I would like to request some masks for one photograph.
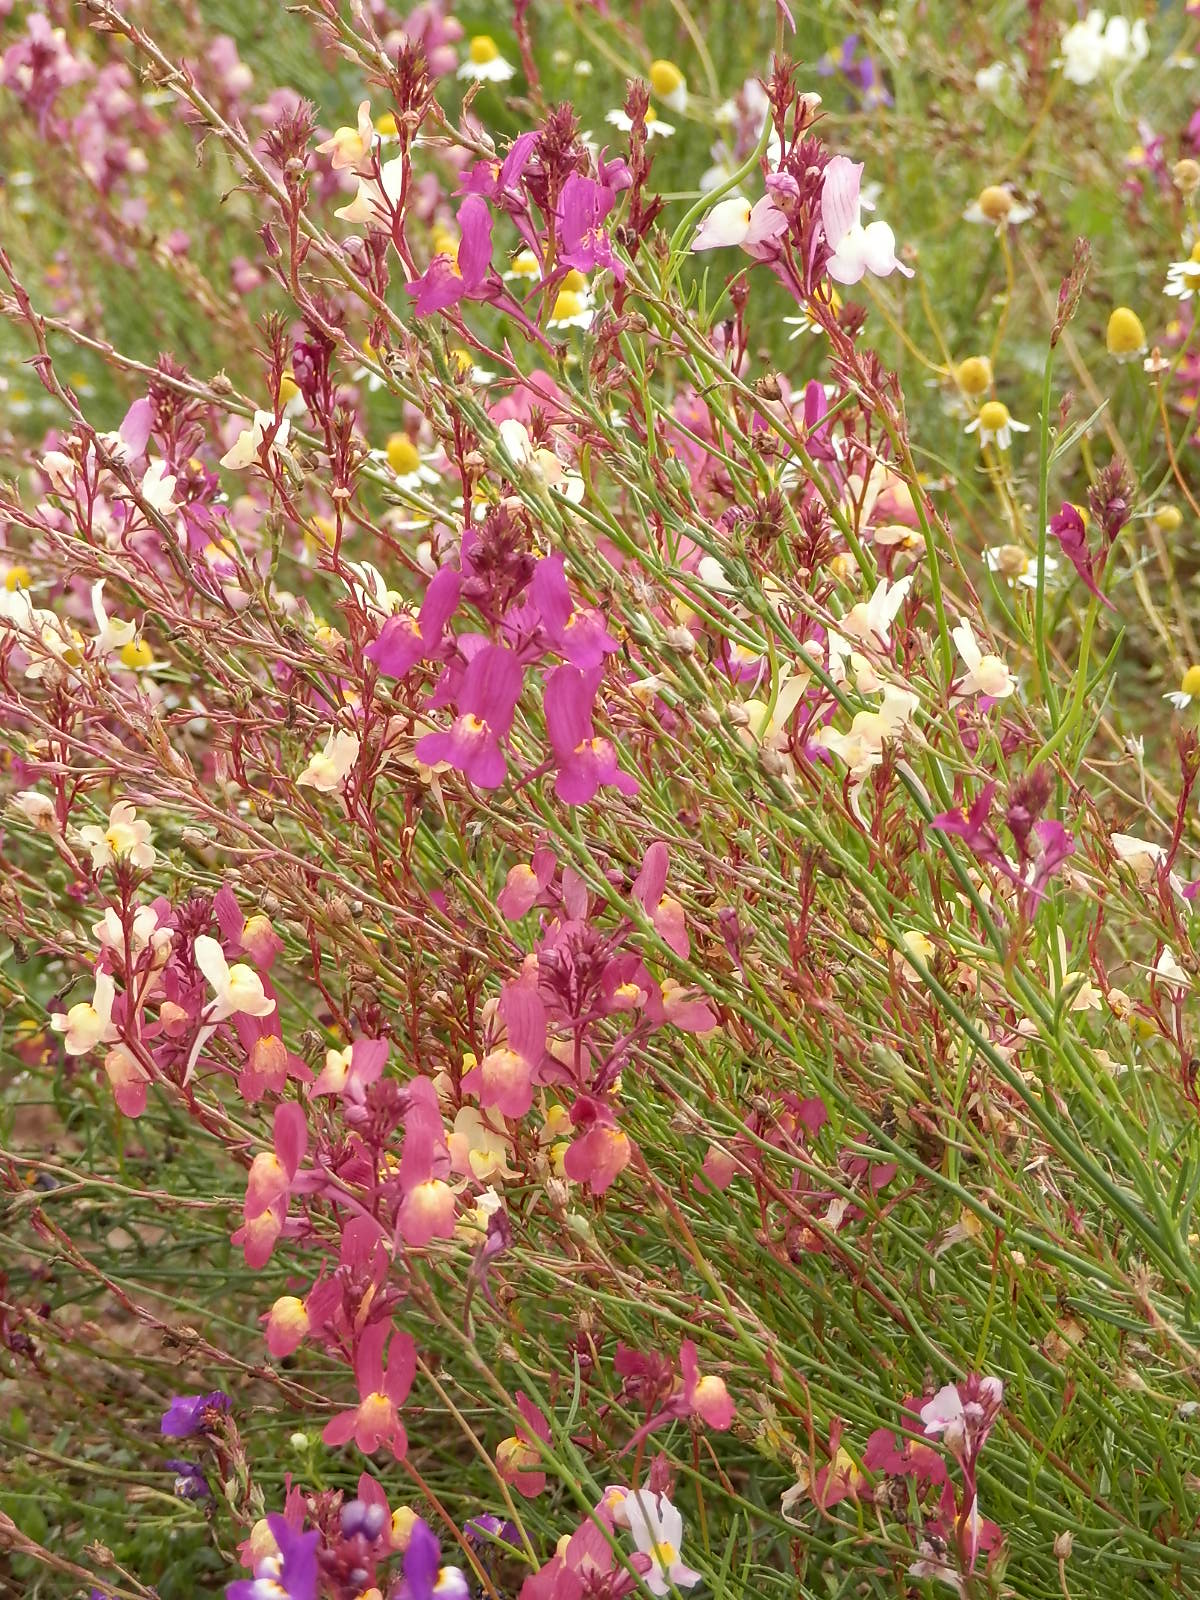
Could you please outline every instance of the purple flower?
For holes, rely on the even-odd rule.
[[[434,653],[440,643],[445,626],[457,606],[462,578],[455,568],[442,567],[430,582],[418,617],[392,616],[384,624],[377,639],[364,652],[364,656],[375,664],[383,676],[401,678],[420,660]]]
[[[219,1390],[207,1394],[174,1396],[161,1421],[161,1432],[165,1437],[184,1438],[210,1432],[216,1413],[230,1409],[230,1398]]]
[[[413,1525],[404,1559],[404,1577],[398,1593],[398,1600],[468,1600],[470,1591],[466,1578],[457,1567],[442,1567],[439,1541],[423,1519],[417,1519]],[[251,1600],[251,1597],[228,1597],[228,1600]]]
[[[615,749],[609,740],[594,737],[592,709],[600,672],[584,673],[574,666],[565,665],[552,672],[546,681],[544,707],[550,740],[559,768],[555,786],[555,795],[567,805],[588,804],[601,787],[611,786],[627,796],[636,795],[639,786],[636,779],[620,770]]]
[[[177,1459],[170,1459],[165,1462],[166,1469],[175,1472],[174,1493],[180,1500],[199,1501],[211,1498],[211,1490],[204,1472],[199,1464]]]
[[[477,195],[468,195],[460,206],[457,216],[461,237],[456,259],[440,254],[435,256],[424,274],[407,287],[407,292],[415,298],[414,315],[423,316],[455,306],[462,300],[479,298],[490,268],[492,255],[492,218],[486,202]]]
[[[317,1600],[318,1569],[316,1549],[320,1539],[319,1531],[301,1533],[291,1527],[282,1515],[269,1514],[266,1521],[276,1545],[276,1552],[259,1560],[255,1566],[254,1577],[237,1580],[226,1586],[226,1600]]]
[[[979,860],[995,867],[1002,872],[1015,884],[1019,884],[1021,879],[1001,847],[999,839],[989,821],[996,784],[994,780],[985,786],[967,811],[951,811],[942,813],[932,818],[932,825],[935,829],[961,838]]]
[[[483,161],[473,164],[460,185],[459,193],[475,195],[494,201],[506,209],[522,209],[524,204],[518,187],[519,181],[529,161],[539,137],[539,130],[535,129],[523,133],[513,142],[502,163]]]
[[[500,646],[485,645],[474,654],[463,676],[458,699],[458,714],[450,729],[432,732],[419,740],[414,751],[418,760],[431,766],[443,760],[464,773],[467,778],[481,788],[497,788],[505,779],[507,768],[501,744],[510,729],[523,682],[523,669],[516,654]]]

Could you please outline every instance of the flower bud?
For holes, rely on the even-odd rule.
[[[1183,158],[1176,162],[1172,170],[1173,184],[1183,196],[1191,196],[1200,185],[1200,163],[1191,158]]]

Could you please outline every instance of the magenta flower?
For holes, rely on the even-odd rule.
[[[607,655],[617,651],[618,645],[608,632],[602,614],[593,608],[579,608],[574,605],[565,574],[563,556],[554,555],[537,562],[530,585],[530,597],[551,644],[574,667],[587,671],[599,666]]]
[[[599,673],[585,673],[573,666],[565,665],[552,672],[546,682],[544,703],[548,732],[559,768],[554,794],[567,805],[589,804],[601,787],[611,786],[626,796],[636,795],[639,787],[636,779],[620,770],[615,749],[610,740],[594,737],[592,710]]]
[[[513,142],[501,163],[482,161],[473,164],[460,185],[459,193],[477,195],[492,201],[509,210],[524,209],[525,203],[519,188],[519,181],[532,155],[541,131],[534,129],[523,133]]]
[[[614,206],[617,190],[628,186],[629,174],[622,161],[609,164],[607,171],[613,175],[608,184],[573,172],[564,183],[555,213],[559,264],[586,272],[599,268],[609,268],[618,282],[624,280],[624,266],[613,253],[611,241],[602,225]]]
[[[1111,610],[1116,610],[1097,585],[1105,564],[1089,548],[1086,528],[1082,516],[1076,506],[1068,502],[1063,502],[1058,513],[1050,519],[1049,530],[1089,591]]]
[[[364,657],[374,663],[384,677],[402,678],[420,660],[434,654],[440,644],[447,623],[457,606],[461,585],[461,576],[455,568],[442,567],[430,582],[417,619],[402,615],[394,615],[385,622],[376,640],[364,650]]]
[[[500,646],[485,645],[474,654],[464,674],[458,697],[458,714],[450,728],[425,735],[415,746],[416,759],[429,765],[444,761],[462,772],[467,779],[481,788],[497,788],[505,779],[507,768],[501,745],[510,730],[523,682],[523,669],[515,653]]]
[[[407,286],[407,292],[415,298],[414,313],[419,317],[456,306],[461,300],[482,298],[481,291],[486,281],[492,258],[492,218],[486,202],[477,195],[468,195],[460,206],[457,216],[461,237],[455,261],[443,254],[436,255],[422,276]]]

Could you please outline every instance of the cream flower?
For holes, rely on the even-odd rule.
[[[69,1056],[85,1055],[101,1043],[110,1043],[117,1039],[118,1032],[112,1021],[112,1012],[115,995],[115,987],[112,975],[98,970],[95,979],[94,995],[91,1002],[81,1002],[74,1005],[67,1012],[52,1015],[50,1021],[53,1031],[65,1034],[64,1048]]]
[[[205,1020],[215,1024],[237,1013],[262,1018],[276,1009],[276,1001],[266,995],[261,978],[249,965],[239,962],[230,967],[217,940],[207,935],[196,937],[194,948],[196,965],[214,991],[215,998],[206,1009]]]
[[[1016,680],[1001,657],[993,653],[981,651],[968,618],[963,618],[950,634],[967,671],[958,682],[953,699],[958,700],[974,695],[982,695],[992,699],[1002,699],[1011,696],[1016,688]]]
[[[103,602],[104,580],[99,580],[91,588],[91,603],[96,626],[95,651],[99,657],[121,649],[136,637],[137,627],[135,623],[110,618]]]
[[[150,824],[137,820],[135,809],[129,802],[119,801],[111,808],[107,826],[87,825],[80,829],[79,838],[90,850],[94,870],[101,871],[119,857],[128,859],[134,867],[144,871],[152,868],[156,859],[156,852],[150,841],[152,836]]]
[[[241,470],[258,463],[264,445],[272,451],[281,451],[286,445],[290,429],[290,421],[286,417],[277,422],[272,412],[256,410],[251,423],[240,432],[234,443],[221,459],[220,465],[232,470]]]
[[[655,1596],[665,1596],[671,1588],[689,1588],[701,1581],[701,1574],[683,1564],[680,1554],[684,1528],[682,1515],[665,1494],[653,1494],[644,1488],[626,1494],[615,1520],[620,1520],[631,1531],[638,1552],[650,1558],[651,1567],[643,1576],[644,1585]]]
[[[316,154],[331,156],[331,167],[336,171],[347,170],[357,173],[369,171],[371,153],[376,139],[369,100],[364,100],[357,107],[357,127],[340,126],[330,138],[316,146]]]
[[[337,730],[330,733],[322,752],[313,756],[296,780],[298,784],[313,787],[324,794],[340,790],[358,758],[361,742],[358,735],[344,730]]]

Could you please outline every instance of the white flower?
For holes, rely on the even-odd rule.
[[[868,601],[856,603],[841,621],[840,630],[843,635],[866,643],[888,645],[890,641],[890,627],[905,600],[913,580],[911,573],[894,583],[890,583],[884,578],[880,579]]]
[[[862,210],[870,204],[861,191],[862,166],[841,155],[832,157],[823,171],[821,204],[822,222],[827,244],[833,253],[826,265],[828,276],[838,283],[850,286],[860,281],[866,272],[885,277],[898,270],[905,276],[913,276],[912,270],[900,263],[895,254],[895,235],[888,223],[878,220],[864,226],[861,220]]]
[[[360,103],[357,109],[357,122],[355,128],[340,126],[331,137],[315,147],[315,153],[321,155],[330,154],[333,171],[346,170],[358,172],[369,168],[369,157],[377,138],[371,118],[371,103],[367,100]]]
[[[169,473],[163,460],[155,459],[148,467],[143,477],[141,488],[141,497],[152,509],[165,516],[177,508],[174,495],[177,479],[175,475]]]
[[[266,442],[268,431],[274,429],[269,447],[273,452],[285,448],[290,429],[290,423],[286,417],[277,422],[272,412],[256,410],[252,422],[240,432],[234,443],[221,459],[220,465],[232,470],[240,470],[257,463]]]
[[[954,698],[958,700],[978,693],[992,699],[1008,698],[1016,690],[1016,680],[1001,657],[993,653],[983,653],[976,640],[969,619],[963,618],[950,634],[967,670],[958,683]]]
[[[460,65],[456,76],[461,80],[470,80],[488,82],[503,82],[513,78],[516,69],[502,57],[497,46],[490,35],[475,35],[469,42],[467,59]]]
[[[1164,946],[1153,968],[1154,976],[1166,986],[1180,990],[1188,989],[1191,980],[1179,963],[1172,950]]]
[[[214,991],[216,999],[206,1008],[206,1021],[214,1024],[237,1013],[261,1018],[275,1011],[276,1001],[266,996],[261,978],[251,967],[241,962],[229,967],[218,940],[206,935],[195,938],[194,949],[196,965]]]
[[[158,914],[152,906],[140,906],[135,912],[129,927],[129,943],[131,955],[136,956],[152,942],[157,952],[164,954],[169,949],[173,936],[172,929],[158,927]],[[125,947],[125,927],[118,912],[111,906],[106,909],[101,921],[93,925],[93,934],[101,945],[123,954]]]
[[[360,743],[359,735],[343,730],[331,732],[322,752],[313,756],[304,770],[297,778],[297,784],[310,786],[325,794],[341,790],[359,755]]]
[[[136,623],[109,618],[103,600],[104,580],[99,580],[91,588],[91,603],[97,631],[95,642],[96,654],[102,656],[121,649],[135,637],[137,630]]]
[[[1119,861],[1129,866],[1139,886],[1145,887],[1154,883],[1160,866],[1167,861],[1168,855],[1166,847],[1128,834],[1115,833],[1110,836],[1110,841]],[[1182,896],[1184,886],[1183,880],[1172,871],[1169,875],[1170,886]]]
[[[1014,419],[1005,405],[997,400],[989,400],[982,405],[978,413],[966,427],[965,433],[978,433],[981,448],[994,441],[1001,451],[1009,449],[1013,432],[1029,432],[1029,426]]]
[[[857,783],[882,761],[883,749],[886,741],[897,738],[907,727],[919,703],[918,695],[910,691],[885,684],[882,702],[878,710],[864,710],[856,713],[847,732],[840,733],[830,727],[823,728],[817,736],[817,741],[846,764],[851,778]]]
[[[24,789],[11,796],[9,803],[40,831],[57,832],[57,815],[54,801],[49,797],[41,794],[33,789]]]
[[[1124,16],[1116,15],[1106,20],[1101,10],[1093,9],[1084,21],[1076,22],[1064,33],[1061,45],[1062,54],[1058,61],[1066,80],[1078,85],[1086,85],[1124,65],[1132,65],[1145,58],[1148,52],[1148,35],[1146,22],[1139,18],[1132,26]]]
[[[79,838],[90,850],[94,870],[101,871],[117,858],[126,858],[139,870],[148,870],[153,867],[157,854],[151,842],[151,829],[148,823],[136,820],[135,808],[129,802],[119,801],[111,807],[107,826],[87,825],[80,829]]]
[[[357,226],[372,225],[384,229],[390,229],[396,205],[403,191],[405,165],[404,158],[398,156],[382,164],[378,179],[360,177],[354,199],[334,211],[334,217]]]
[[[68,1055],[75,1056],[85,1055],[100,1043],[109,1043],[117,1039],[118,1032],[111,1019],[116,987],[111,975],[99,970],[95,978],[94,996],[91,1002],[81,1002],[72,1006],[67,1013],[56,1013],[50,1017],[52,1030],[65,1034],[65,1048]]]
[[[927,1436],[935,1437],[962,1423],[964,1407],[957,1385],[947,1384],[933,1398],[922,1407],[919,1414]]]
[[[645,125],[647,141],[657,137],[670,137],[676,132],[675,126],[658,118],[653,108],[648,106],[645,116]],[[606,113],[605,121],[626,134],[632,130],[633,122],[623,110],[615,109]]]
[[[1164,289],[1166,295],[1183,300],[1191,299],[1200,287],[1200,240],[1192,248],[1189,255],[1185,260],[1172,263],[1168,269],[1167,279]]]
[[[667,1595],[670,1587],[689,1588],[701,1581],[701,1574],[683,1564],[680,1554],[684,1528],[682,1515],[666,1496],[640,1489],[625,1496],[621,1509],[622,1519],[632,1534],[638,1551],[650,1557],[651,1567],[642,1579],[648,1590],[657,1597]]]

